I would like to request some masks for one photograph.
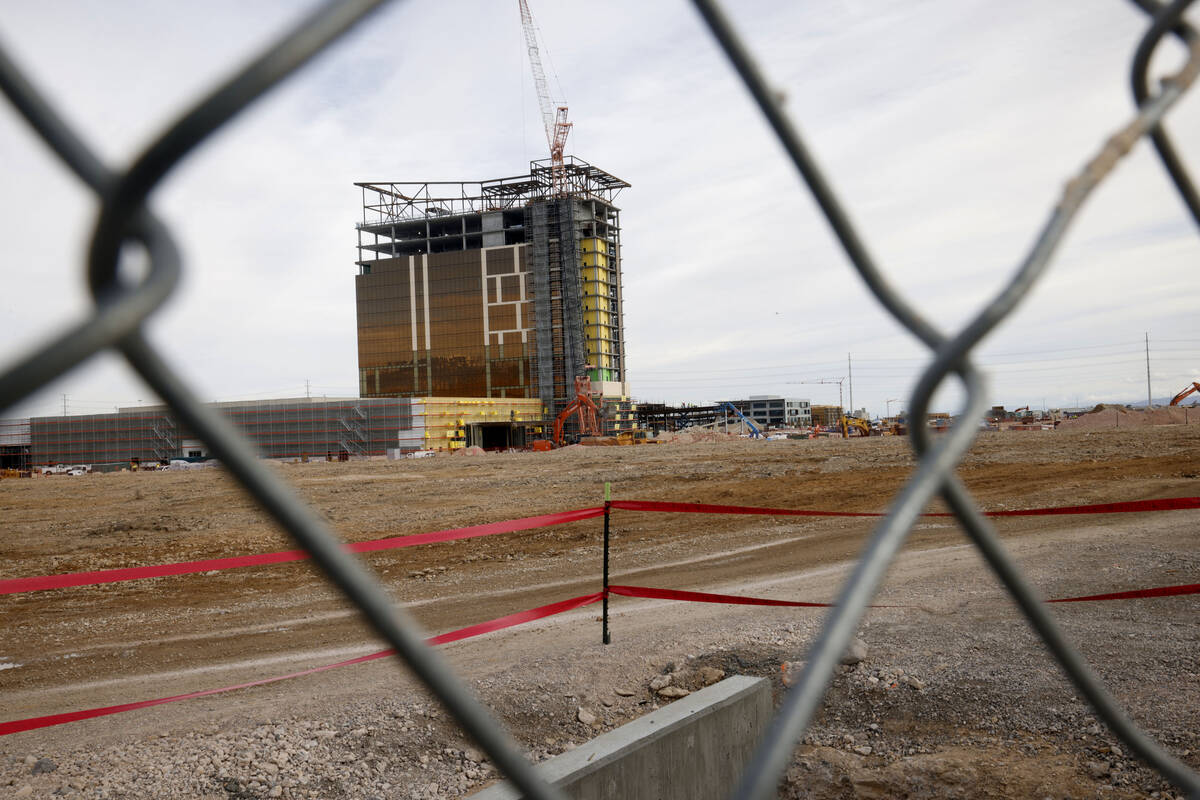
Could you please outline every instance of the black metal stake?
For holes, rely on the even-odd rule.
[[[610,497],[610,485],[606,483],[605,488],[603,543],[603,583],[602,606],[602,643],[606,645],[611,643],[608,625],[608,603],[609,569],[610,517],[611,504]]]

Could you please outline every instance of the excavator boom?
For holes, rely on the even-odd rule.
[[[1186,387],[1175,396],[1169,403],[1170,406],[1177,406],[1187,397],[1194,393],[1200,392],[1200,382],[1192,382],[1190,386]]]
[[[870,424],[865,420],[856,417],[842,416],[839,425],[843,438],[848,438],[851,430],[855,430],[859,436],[869,436],[871,432]]]

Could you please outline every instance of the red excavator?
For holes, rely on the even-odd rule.
[[[579,422],[579,432],[581,436],[600,436],[599,416],[602,411],[593,399],[590,377],[585,376],[575,377],[575,387],[576,397],[563,410],[557,417],[553,424],[553,432],[551,440],[555,446],[561,446],[565,443],[563,430],[564,424],[572,415],[577,415]]]
[[[1194,393],[1200,392],[1200,382],[1192,382],[1191,385],[1186,387],[1171,399],[1169,406],[1177,406],[1187,397]]]

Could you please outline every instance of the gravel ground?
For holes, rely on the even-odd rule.
[[[860,629],[865,658],[835,675],[820,718],[798,748],[779,796],[793,798],[1121,798],[1178,796],[1104,731],[1062,676],[974,553],[951,524],[923,521],[889,574],[878,601]],[[0,797],[459,798],[497,778],[490,764],[394,662],[382,660],[266,686],[0,738]],[[214,577],[180,592],[163,580],[108,593],[81,589],[2,599],[5,639],[0,654],[0,681],[9,719],[158,696],[274,675],[379,648],[303,569],[281,570],[272,584]],[[540,458],[510,456],[281,468],[349,539],[399,532],[409,532],[586,505],[600,477],[616,481],[619,497],[878,510],[912,464],[904,441],[884,439],[861,442],[723,443],[634,448],[571,448]],[[747,608],[614,599],[613,645],[600,646],[596,606],[442,648],[457,673],[495,712],[530,758],[544,760],[670,701],[672,687],[693,691],[723,673],[767,676],[782,694],[820,627],[821,610]],[[214,476],[92,476],[0,484],[0,510],[5,514],[4,577],[127,563],[173,560],[266,549],[278,536]],[[870,524],[853,521],[737,520],[644,515],[614,518],[626,576],[673,559],[678,587],[818,601],[832,597]],[[964,478],[989,508],[1195,495],[1197,426],[1160,429],[983,436],[963,468]],[[1191,597],[1055,606],[1055,615],[1134,719],[1193,769],[1200,767],[1200,602]],[[1200,571],[1194,511],[1148,515],[1004,520],[999,529],[1035,584],[1056,596],[1195,582]],[[588,575],[597,553],[589,527],[463,542],[437,556],[404,550],[388,587],[424,613],[426,627],[442,630],[533,605],[528,585],[545,585],[545,601],[570,596],[572,569]],[[428,500],[438,492],[465,497],[448,516]],[[261,627],[249,636],[221,629],[256,616]],[[284,620],[333,613],[324,628]],[[135,626],[146,643],[129,640]]]

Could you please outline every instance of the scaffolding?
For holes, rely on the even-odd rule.
[[[546,407],[560,410],[574,398],[574,378],[588,374],[589,366],[583,323],[583,292],[578,237],[574,221],[574,200],[570,197],[532,202],[526,209],[527,229],[530,235],[531,269],[534,279],[535,330],[537,346],[535,352],[539,396]]]
[[[8,418],[0,420],[0,470],[9,470],[28,471],[31,466],[30,451],[31,435],[29,418]]]
[[[529,174],[478,181],[429,181],[407,182],[373,181],[354,183],[362,189],[363,205],[363,221],[358,225],[359,231],[386,236],[394,222],[435,220],[441,217],[469,215],[508,210],[519,210],[533,200],[547,199],[555,197],[550,159],[531,161]],[[567,195],[580,199],[594,198],[611,205],[623,189],[629,188],[630,184],[574,156],[566,156],[563,166],[563,180]]]
[[[213,404],[256,446],[262,457],[282,459],[327,458],[357,458],[385,455],[387,450],[396,446],[397,431],[411,426],[412,413],[406,400],[345,398],[340,399],[294,398]],[[93,415],[36,417],[28,421],[30,434],[28,448],[30,462],[35,465],[86,464],[100,470],[118,469],[133,464],[165,463],[184,456],[184,442],[197,439],[167,408],[158,406],[119,409],[114,413]]]

